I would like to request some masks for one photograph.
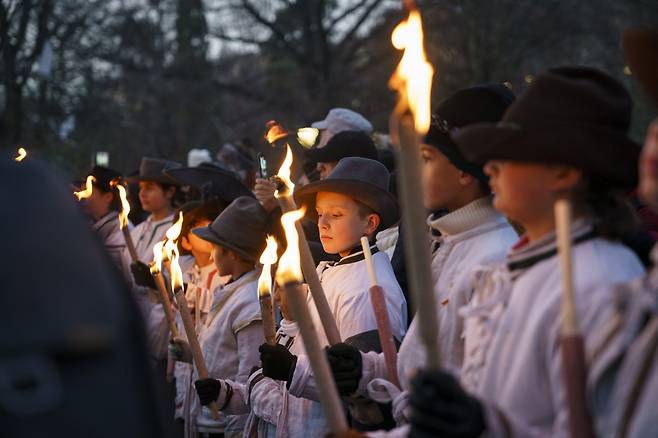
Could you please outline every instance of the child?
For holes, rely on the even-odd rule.
[[[108,253],[112,259],[124,274],[126,280],[131,278],[130,272],[125,270],[126,265],[124,263],[123,254],[125,250],[125,241],[120,226],[118,213],[121,209],[120,201],[116,189],[110,186],[111,181],[122,177],[118,171],[102,166],[94,166],[89,174],[95,178],[93,185],[93,189],[90,197],[82,201],[84,208],[94,221],[93,228],[101,239]],[[128,225],[132,228],[132,224]]]
[[[469,160],[488,162],[485,168],[494,195],[494,207],[525,228],[527,234],[510,250],[505,263],[476,271],[474,297],[463,310],[465,330],[465,353],[461,376],[462,383],[476,398],[467,394],[451,375],[440,371],[419,373],[412,385],[411,433],[441,436],[479,436],[485,430],[494,436],[568,436],[568,422],[561,356],[559,327],[562,286],[555,238],[554,201],[565,194],[571,198],[574,212],[572,224],[574,287],[583,336],[591,336],[591,317],[601,311],[609,296],[601,287],[642,275],[643,268],[635,254],[619,242],[630,220],[616,197],[620,190],[635,185],[638,148],[627,136],[630,117],[631,101],[624,87],[608,75],[591,68],[567,67],[550,70],[539,75],[523,96],[510,106],[500,124],[474,124],[453,134],[453,138]]]
[[[596,420],[597,436],[642,438],[655,435],[658,424],[656,418],[656,406],[658,402],[658,357],[656,350],[658,343],[658,272],[655,264],[658,259],[658,247],[654,247],[651,255],[655,265],[647,276],[615,288],[613,301],[607,312],[602,312],[598,324],[600,336],[594,343],[590,376],[592,384],[593,415]],[[658,106],[658,63],[658,31],[654,30],[632,28],[624,32],[624,48],[634,76]],[[639,191],[643,201],[654,211],[658,211],[658,118],[649,127],[640,163],[640,180]]]
[[[215,201],[204,203],[200,201],[192,201],[181,207],[184,213],[179,246],[181,253],[191,253],[194,259],[194,264],[184,273],[185,281],[187,285],[186,294],[187,303],[194,319],[197,334],[204,323],[210,308],[214,291],[219,287],[224,285],[230,280],[230,276],[220,276],[216,267],[211,259],[212,245],[194,234],[193,230],[206,227],[221,213],[222,205]],[[175,366],[176,388],[176,409],[175,418],[182,419],[182,410],[186,392],[191,390],[191,377],[192,369],[191,365],[183,362],[177,362]],[[178,330],[181,335],[185,334],[180,314],[177,314],[177,322]]]
[[[245,436],[256,436],[262,438],[283,436],[294,437],[298,436],[315,437],[323,436],[329,431],[322,412],[322,408],[318,402],[293,396],[287,391],[286,382],[274,380],[264,376],[262,369],[257,369],[251,375],[246,385],[228,380],[209,382],[197,386],[202,405],[214,400],[220,405],[224,407],[223,412],[229,414],[239,414],[250,413],[244,432]],[[286,296],[277,287],[273,297],[279,304],[283,319],[276,336],[277,344],[294,354],[303,354],[303,343],[298,334],[298,327],[288,308]]]
[[[253,197],[240,197],[233,202],[207,227],[193,230],[193,234],[213,244],[212,257],[220,276],[230,275],[231,279],[226,285],[215,292],[208,317],[198,337],[211,380],[228,379],[240,383],[246,383],[250,371],[258,362],[257,348],[263,341],[263,332],[257,290],[258,271],[255,267],[257,259],[265,245],[266,212]],[[208,408],[202,406],[195,393],[189,392],[184,404],[184,414],[187,432],[191,434],[196,432],[217,434],[223,433],[225,437],[237,437],[241,435],[248,415],[234,415],[224,416],[219,420],[214,420]],[[184,353],[189,350],[189,345],[181,338],[174,340]],[[199,380],[196,368],[194,374],[195,385],[203,387],[208,379]]]
[[[425,208],[430,211],[441,211],[428,217],[428,223],[434,234],[432,265],[435,284],[434,291],[438,306],[437,311],[440,326],[438,342],[443,365],[457,375],[460,370],[463,356],[462,321],[457,310],[470,301],[472,290],[470,279],[471,271],[478,265],[502,261],[507,251],[518,237],[505,218],[493,209],[490,191],[481,166],[466,160],[449,136],[449,130],[480,122],[498,122],[515,96],[503,85],[493,84],[476,86],[457,91],[440,104],[433,116],[433,121],[423,144],[421,143],[423,196]],[[361,363],[350,359],[355,355],[343,347],[332,347],[328,350],[338,387],[367,394],[366,387],[371,390],[369,395],[380,401],[393,401],[393,414],[398,424],[409,422],[405,414],[410,378],[426,363],[425,352],[419,338],[417,321],[413,320],[401,346],[398,358],[398,377],[403,389],[402,393],[385,380],[386,372],[383,354],[372,353],[362,354]],[[358,368],[346,373],[349,362]],[[361,378],[344,378],[347,373]]]
[[[389,174],[385,166],[376,161],[358,157],[350,157],[340,160],[331,174],[324,180],[308,184],[294,194],[297,200],[307,207],[307,215],[318,220],[318,228],[323,248],[327,253],[340,255],[341,259],[337,262],[321,262],[318,271],[323,288],[343,342],[363,352],[381,351],[375,319],[369,295],[370,281],[360,242],[361,236],[367,236],[372,241],[378,230],[388,228],[398,222],[399,213],[396,201],[388,191]],[[280,346],[262,345],[261,358],[265,375],[275,379],[287,381],[291,395],[318,400],[307,358],[303,355],[295,356]],[[403,337],[406,327],[406,304],[387,255],[378,251],[375,245],[371,243],[374,267],[385,297],[393,334],[399,341]],[[311,316],[323,346],[328,344],[317,310],[309,293],[308,303]]]

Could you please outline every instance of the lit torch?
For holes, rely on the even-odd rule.
[[[405,255],[410,282],[410,287],[416,309],[421,339],[427,352],[427,368],[438,368],[440,364],[440,355],[437,342],[439,337],[430,261],[430,248],[425,230],[427,213],[422,204],[420,178],[420,136],[426,134],[430,123],[430,101],[433,70],[426,57],[423,45],[423,31],[420,13],[413,0],[403,2],[409,11],[408,18],[397,26],[392,33],[392,42],[395,48],[404,51],[402,58],[389,82],[389,87],[398,92],[398,100],[390,120],[390,131],[393,142],[398,147],[399,195],[402,209],[407,214],[403,222],[405,237]]]
[[[89,198],[92,194],[93,190],[93,184],[96,180],[95,176],[89,175],[86,179],[85,189],[80,191],[74,192],[74,194],[77,198],[79,201],[83,199]]]
[[[277,242],[273,236],[267,236],[267,245],[259,260],[263,267],[258,282],[258,296],[261,310],[264,332],[266,341],[271,345],[276,345],[276,330],[273,310],[271,289],[272,285],[271,266],[277,262]]]
[[[122,208],[120,212],[119,212],[120,228],[123,234],[126,245],[133,263],[137,262],[139,259],[134,243],[132,239],[128,225],[129,222],[128,217],[130,210],[130,205],[127,198],[126,188],[117,180],[115,179],[110,182],[110,185],[115,187],[118,191]]]
[[[302,282],[302,269],[300,269],[299,235],[295,225],[304,215],[304,208],[283,214],[281,220],[285,233],[287,244],[286,250],[280,258],[276,275],[277,284],[284,289],[287,299],[299,328],[304,346],[318,389],[319,398],[330,428],[334,434],[345,431],[347,426],[343,410],[336,386],[324,351],[319,341],[317,332],[310,315]]]
[[[164,241],[160,241],[153,247],[154,259],[150,266],[150,271],[153,276],[160,295],[165,314],[170,330],[172,337],[178,337],[178,331],[171,307],[171,303],[162,272],[162,262],[164,245]]]
[[[27,156],[27,150],[24,148],[23,147],[19,147],[17,151],[17,156],[13,159],[17,162],[20,162],[24,160]]]
[[[333,345],[341,342],[340,334],[330,307],[328,303],[316,270],[316,266],[303,230],[301,223],[297,222],[295,224],[300,243],[299,248],[301,255],[301,264],[304,276],[307,282],[325,332],[329,344]],[[277,199],[283,213],[294,211],[297,207],[293,197],[294,185],[290,178],[293,159],[291,148],[288,144],[286,156],[276,176],[280,183],[280,188],[274,193]]]
[[[200,379],[207,379],[209,375],[198,339],[196,335],[195,328],[191,313],[188,307],[184,289],[183,278],[183,274],[179,264],[179,253],[176,243],[182,228],[182,212],[178,220],[166,233],[167,238],[166,249],[172,251],[169,253],[170,263],[171,286],[174,293],[188,341],[193,357],[194,365],[195,365]],[[214,419],[219,419],[219,415],[216,403],[212,401],[209,407],[212,415]]]
[[[274,147],[277,141],[287,138],[289,136],[289,132],[281,125],[274,120],[266,122],[266,126],[268,129],[265,135],[266,140]]]

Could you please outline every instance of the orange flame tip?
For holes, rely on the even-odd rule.
[[[80,191],[74,192],[74,194],[77,198],[79,201],[83,199],[89,198],[92,194],[93,190],[93,184],[96,180],[95,176],[89,175],[86,180],[85,189]]]
[[[303,277],[300,265],[301,261],[299,249],[299,236],[295,226],[295,222],[301,219],[305,213],[305,207],[300,209],[291,211],[282,215],[281,222],[284,229],[287,243],[286,249],[279,260],[279,264],[276,273],[276,280],[279,285],[283,285],[292,282],[301,282]]]
[[[287,149],[286,156],[276,176],[282,181],[286,188],[286,194],[292,194],[294,190],[295,185],[291,180],[291,166],[293,162],[293,155],[291,149],[289,145],[287,145]],[[279,190],[275,191],[275,197],[280,197]]]
[[[271,284],[272,280],[271,275],[271,265],[277,262],[277,248],[278,246],[276,240],[272,235],[267,235],[267,245],[260,257],[259,261],[263,266],[258,282],[258,291],[259,297],[271,294]]]

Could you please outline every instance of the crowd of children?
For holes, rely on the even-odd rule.
[[[307,234],[317,265],[317,273],[342,342],[331,344],[311,293],[306,303],[342,401],[350,429],[337,436],[407,437],[561,437],[570,435],[560,333],[561,278],[554,211],[556,201],[568,197],[574,210],[571,231],[575,300],[588,363],[587,402],[597,436],[654,437],[658,394],[658,279],[646,261],[655,262],[637,242],[644,229],[629,201],[636,186],[643,203],[658,212],[658,119],[648,129],[644,150],[628,136],[633,102],[622,84],[607,74],[589,67],[560,67],[539,74],[525,92],[517,97],[503,84],[481,84],[457,90],[433,109],[431,127],[420,144],[422,193],[434,286],[436,309],[441,370],[431,370],[408,295],[404,255],[398,224],[406,219],[395,196],[394,169],[386,167],[371,137],[372,125],[360,114],[338,107],[313,126],[320,130],[316,146],[306,152],[311,165],[293,194],[298,205],[306,207]],[[148,217],[129,231],[138,256],[133,261],[118,223],[119,201],[110,183],[121,175],[104,167],[93,168],[94,192],[83,204],[104,244],[131,287],[145,322],[154,376],[162,382],[180,437],[317,437],[330,432],[303,339],[281,285],[272,292],[280,314],[275,344],[266,344],[258,297],[259,260],[268,234],[276,235],[283,250],[276,179],[258,178],[250,188],[235,174],[215,162],[188,168],[163,159],[143,158],[137,175],[127,179],[138,184],[139,202]],[[185,294],[209,377],[200,376],[179,314],[177,336],[172,336],[150,267],[155,247],[182,212],[183,220],[178,246],[187,287]],[[625,50],[634,76],[658,105],[658,32],[632,29],[624,33]],[[390,381],[369,292],[371,282],[360,238],[367,237],[397,349],[398,385]]]

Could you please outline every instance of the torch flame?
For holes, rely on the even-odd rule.
[[[266,126],[268,130],[265,137],[269,143],[273,145],[278,140],[286,137],[290,134],[283,127],[275,121],[271,120],[272,121],[267,122]]]
[[[21,147],[19,147],[17,151],[17,156],[15,157],[15,161],[17,162],[21,162],[27,155],[27,151],[25,148]]]
[[[277,262],[277,248],[278,246],[276,240],[272,235],[267,235],[267,245],[260,257],[259,261],[263,266],[258,282],[258,291],[259,297],[271,294],[271,284],[272,280],[271,273],[271,265]]]
[[[86,180],[86,186],[85,190],[74,192],[74,195],[80,200],[88,198],[91,196],[93,189],[93,184],[96,180],[95,176],[89,175]]]
[[[173,264],[173,254],[178,252],[177,244],[176,244],[182,229],[183,217],[183,213],[179,211],[179,217],[177,221],[166,231],[165,235],[166,237],[163,242],[163,251],[162,260],[170,260]]]
[[[171,280],[172,290],[177,291],[183,287],[183,275],[178,261],[179,259],[179,254],[177,246],[173,245],[173,251],[171,255],[171,262],[170,266]]]
[[[157,242],[154,246],[153,251],[154,257],[150,267],[151,274],[156,274],[162,272],[162,264],[164,253],[164,248],[165,240]]]
[[[300,264],[301,262],[299,248],[299,237],[295,226],[295,222],[301,219],[305,213],[305,207],[300,209],[291,211],[282,215],[281,221],[285,234],[287,242],[287,246],[285,251],[279,260],[279,264],[276,273],[276,280],[279,285],[283,285],[292,282],[301,282],[303,277]]]
[[[399,50],[404,50],[402,58],[389,82],[389,88],[397,91],[399,98],[394,112],[401,116],[408,108],[413,115],[416,131],[422,136],[428,131],[431,119],[430,104],[432,78],[434,71],[425,54],[423,43],[423,32],[421,16],[417,8],[410,10],[407,20],[399,24],[394,30],[391,38],[393,46]]]
[[[276,176],[282,181],[286,188],[286,193],[292,194],[294,190],[295,185],[291,182],[291,166],[293,161],[293,157],[291,149],[289,145],[286,145],[287,149],[286,156]],[[275,193],[275,197],[279,197],[279,189]]]
[[[120,224],[120,228],[123,229],[128,226],[128,216],[131,210],[130,205],[127,198],[127,193],[125,187],[116,180],[112,180],[110,185],[116,187],[119,193],[122,209],[119,213]]]

